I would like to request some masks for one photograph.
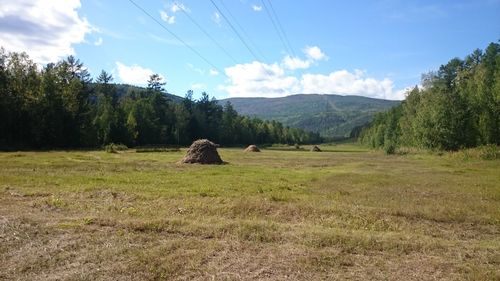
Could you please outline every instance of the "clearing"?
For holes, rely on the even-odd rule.
[[[177,164],[187,151],[137,153],[133,150],[117,153],[93,151],[0,152],[0,280],[224,280],[281,280],[285,279],[312,280],[331,279],[368,280],[500,280],[500,160],[467,159],[451,154],[440,155],[424,153],[389,156],[352,145],[334,146],[320,146],[323,152],[275,150],[265,149],[260,153],[244,153],[243,149],[218,149],[222,159],[230,164],[213,166]]]

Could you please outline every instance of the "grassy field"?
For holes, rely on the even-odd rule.
[[[219,149],[221,157],[230,164],[214,166],[176,164],[186,151],[137,153],[132,150],[119,153],[95,151],[14,152],[0,154],[0,280],[9,280],[326,280],[500,280],[500,160],[489,161],[423,153],[390,156],[351,145],[323,147],[324,152],[265,150],[260,153],[243,153],[241,149]]]

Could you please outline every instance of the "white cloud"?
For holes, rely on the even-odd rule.
[[[128,66],[120,62],[116,62],[117,72],[119,77],[123,83],[134,85],[146,85],[151,75],[155,73],[153,70],[136,65]],[[164,81],[164,77],[160,75],[162,78]]]
[[[276,63],[272,64],[268,64],[256,61],[245,64],[238,64],[231,67],[225,68],[225,73],[229,79],[227,83],[218,87],[219,89],[227,92],[230,97],[279,97],[294,94],[324,94],[357,95],[376,98],[391,99],[404,99],[405,90],[401,90],[395,91],[393,81],[387,78],[381,79],[376,79],[371,77],[367,77],[366,72],[359,70],[352,72],[345,70],[334,71],[327,75],[321,74],[305,73],[299,77],[290,74],[286,74],[286,69],[290,69],[293,59],[290,57],[290,65],[285,64],[286,56],[284,62],[280,65]],[[308,61],[296,61],[297,66],[301,66],[305,67]]]
[[[175,13],[182,10],[182,11],[189,12],[191,11],[182,3],[175,2],[177,3],[172,4],[171,9],[170,7],[171,12]]]
[[[161,10],[160,12],[160,16],[162,20],[169,24],[174,24],[175,22],[175,17],[173,14],[172,16],[168,15],[166,11]]]
[[[318,61],[320,60],[327,59],[327,57],[322,51],[319,47],[315,46],[309,47],[311,46],[307,46],[303,51],[307,56],[309,58],[312,60]]]
[[[284,70],[277,64],[267,64],[256,61],[246,64],[238,64],[234,66],[226,68],[225,71],[230,80],[230,84],[220,86],[219,89],[226,91],[232,97],[253,97],[257,96],[268,97],[275,97],[284,96],[296,93],[301,89],[298,86],[299,82],[298,79],[292,76],[285,76]]]
[[[310,67],[313,63],[317,61],[326,59],[327,57],[321,50],[318,46],[309,47],[309,46],[302,50],[307,57],[307,59],[301,59],[297,57],[285,56],[282,62],[283,67],[289,70],[306,69]]]
[[[103,38],[101,37],[99,37],[94,43],[95,46],[99,46],[102,45],[103,41]]]
[[[306,69],[310,67],[311,63],[311,61],[309,60],[302,60],[299,58],[288,56],[287,56],[283,59],[282,63],[285,68],[290,70],[301,69]]]
[[[414,89],[415,86],[409,86],[392,93],[393,94],[389,97],[387,97],[387,99],[402,100],[406,99],[407,93]],[[417,85],[417,86],[420,90],[424,89],[422,85]]]
[[[319,74],[304,74],[301,79],[302,92],[305,93],[341,94],[354,95],[359,95],[377,98],[392,98],[397,94],[392,92],[394,87],[392,80],[386,78],[379,80],[372,78],[366,76],[365,72],[357,70],[352,73],[346,70],[338,70],[327,75]]]
[[[76,54],[73,45],[85,42],[85,35],[92,32],[93,28],[87,20],[79,15],[77,10],[81,7],[80,0],[22,0],[10,1],[2,0],[0,3],[0,42],[7,50],[19,52],[22,51],[27,52],[33,60],[39,63],[55,62],[60,59],[66,56]]]
[[[193,90],[198,90],[205,89],[206,87],[206,85],[201,83],[194,83],[196,84],[192,84],[190,88]]]
[[[220,73],[218,71],[214,69],[210,69],[209,72],[210,75],[212,76],[216,76]]]
[[[218,12],[214,12],[213,17],[212,15],[212,20],[218,25],[220,25],[221,21],[221,17],[219,13]]]
[[[175,2],[169,6],[167,5],[164,10],[160,10],[160,16],[163,21],[169,24],[173,24],[176,22],[176,18],[174,14],[180,11],[190,12],[190,11],[184,4]]]
[[[201,75],[205,75],[205,71],[202,69],[194,66],[193,64],[189,63],[187,64],[187,68]]]
[[[262,6],[254,5],[252,5],[252,9],[257,12],[263,11],[262,10]]]

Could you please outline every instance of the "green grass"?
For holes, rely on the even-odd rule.
[[[298,279],[303,280],[337,279],[372,280],[500,280],[500,160],[486,160],[449,154],[439,155],[420,152],[389,156],[354,145],[320,146],[323,152],[295,151],[265,149],[260,153],[244,153],[242,149],[219,149],[222,158],[230,164],[211,166],[178,164],[186,149],[166,153],[123,151],[117,153],[70,151],[0,153],[0,279],[133,280],[177,279],[182,280]]]

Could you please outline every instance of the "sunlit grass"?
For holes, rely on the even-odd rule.
[[[244,153],[241,148],[219,149],[222,158],[230,164],[213,166],[177,164],[186,151],[136,153],[132,150],[109,153],[102,151],[13,152],[0,154],[0,253],[1,257],[0,278],[12,279],[39,276],[54,278],[62,274],[71,279],[97,277],[118,279],[133,275],[135,279],[230,279],[318,279],[353,276],[372,279],[454,279],[474,280],[499,278],[500,218],[500,161],[471,160],[422,152],[389,156],[354,145],[321,145],[322,152],[310,152],[308,145],[297,151],[292,148],[265,149],[260,153]]]

